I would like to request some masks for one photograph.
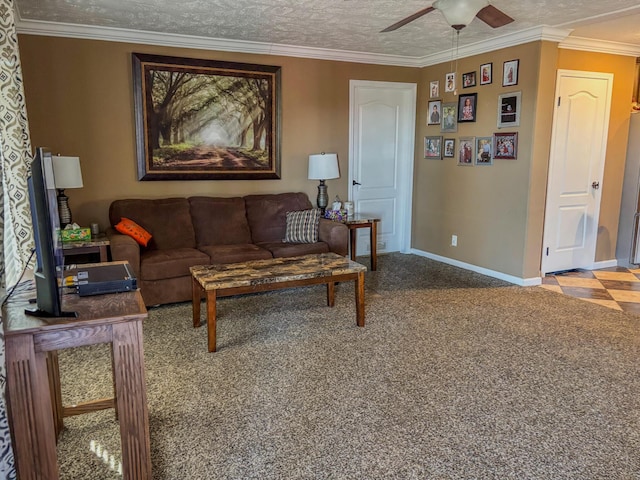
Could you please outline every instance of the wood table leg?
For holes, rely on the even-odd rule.
[[[215,289],[211,289],[206,292],[207,316],[208,345],[209,352],[216,352],[216,316],[217,314],[216,309],[217,297],[217,293]]]
[[[151,467],[149,425],[147,404],[142,337],[142,324],[140,320],[135,322],[118,323],[113,325],[113,339],[112,346],[116,389],[122,450],[123,479],[151,479]]]
[[[99,254],[100,262],[108,262],[108,256],[107,247],[106,245],[103,245],[99,246]]]
[[[62,402],[61,386],[60,381],[58,356],[57,351],[52,351],[47,353],[47,367],[53,413],[55,434],[57,440],[64,426],[63,422],[64,414],[64,408]]]
[[[50,387],[47,370],[47,352],[35,352],[33,339],[31,335],[6,337],[7,381],[7,400],[17,473],[19,478],[39,478],[55,480],[59,478],[56,447],[56,439]]]
[[[370,241],[371,263],[371,270],[376,272],[377,266],[377,222],[371,222],[370,231]]]
[[[201,325],[200,319],[201,311],[201,304],[202,290],[200,285],[198,281],[194,278],[192,278],[192,303],[193,321],[193,325],[195,329]]]
[[[364,272],[359,272],[355,281],[355,296],[357,319],[357,326],[361,327],[365,327],[365,306],[364,289],[364,285],[365,277]]]
[[[334,307],[335,303],[335,282],[327,282],[327,305],[330,307]]]
[[[357,260],[356,259],[356,249],[357,237],[356,233],[357,231],[353,228],[349,227],[350,247],[350,259],[353,261]]]

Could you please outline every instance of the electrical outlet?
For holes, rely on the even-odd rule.
[[[377,244],[377,249],[380,250],[385,250],[386,248],[386,241],[379,241]]]
[[[457,235],[452,235],[451,240],[451,246],[457,246],[457,243],[458,239]]]

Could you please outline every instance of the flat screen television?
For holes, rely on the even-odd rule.
[[[64,259],[59,231],[60,225],[51,153],[46,148],[38,147],[31,167],[31,174],[28,178],[28,189],[36,252],[36,266],[34,272],[36,291],[36,309],[26,309],[27,314],[49,317],[64,317],[75,316],[74,312],[63,312],[62,307],[62,284],[64,265]]]

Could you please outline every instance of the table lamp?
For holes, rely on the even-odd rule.
[[[323,153],[309,155],[308,179],[315,180],[319,180],[317,201],[317,205],[323,215],[328,204],[328,198],[327,187],[324,180],[330,179],[339,178],[339,170],[337,154],[333,153]]]
[[[61,226],[63,228],[68,224],[72,223],[72,216],[68,201],[68,197],[64,194],[64,190],[68,188],[79,188],[83,187],[83,183],[79,157],[58,156],[52,156],[52,161],[54,177],[54,183],[58,193],[57,200]]]

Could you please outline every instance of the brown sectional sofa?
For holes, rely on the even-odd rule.
[[[191,300],[192,293],[189,266],[216,263],[229,263],[277,257],[286,257],[331,251],[344,256],[348,254],[348,227],[326,219],[320,219],[318,243],[284,243],[287,212],[314,208],[305,193],[282,193],[229,198],[197,196],[188,198],[134,199],[115,200],[110,207],[109,214],[111,225],[116,225],[122,217],[129,218],[154,235],[147,247],[142,247],[130,237],[119,233],[113,228],[108,229],[112,260],[127,260],[134,269],[146,306]]]

